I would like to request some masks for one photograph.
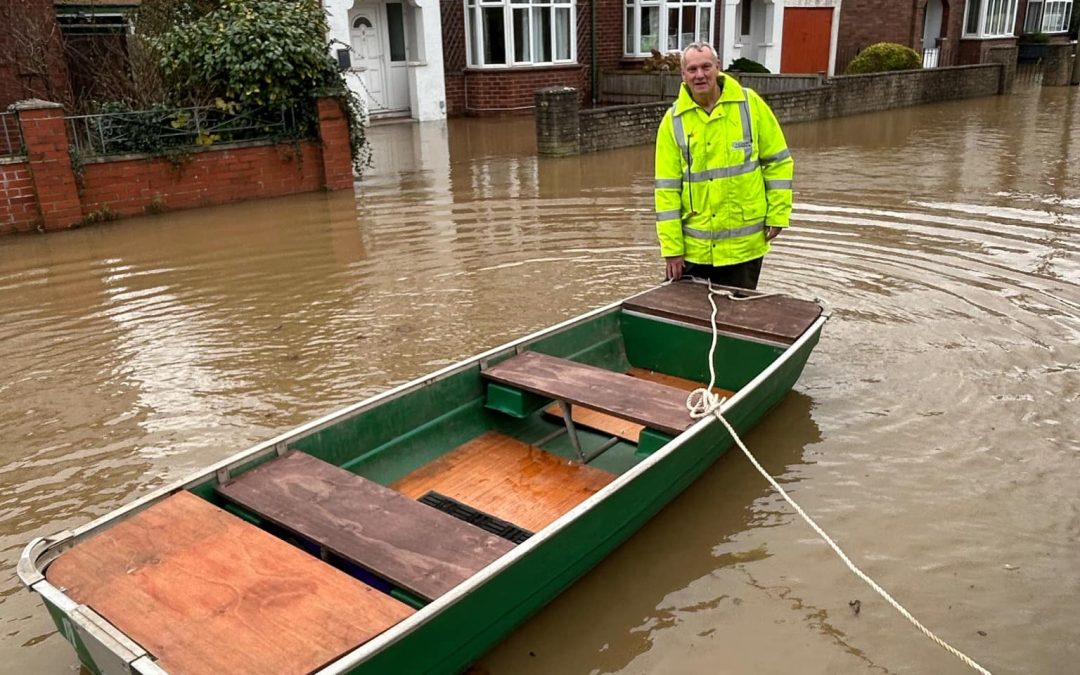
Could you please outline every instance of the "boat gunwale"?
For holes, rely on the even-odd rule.
[[[63,552],[104,528],[113,526],[174,493],[195,487],[215,477],[268,454],[282,454],[288,444],[316,433],[372,408],[476,366],[509,352],[519,352],[531,344],[600,317],[621,311],[626,301],[653,290],[655,286],[503,344],[334,411],[232,455],[117,508],[79,527],[32,539],[21,552],[16,573],[27,588],[38,593],[84,633],[94,631],[120,644],[133,641],[128,635],[102,617],[102,624],[91,624],[75,610],[82,606],[45,578],[43,569]],[[712,417],[700,420],[597,492],[453,589],[381,634],[345,653],[315,672],[319,675],[341,673],[359,664],[435,618],[446,608],[527,554],[681,446],[715,421]],[[831,313],[817,299],[824,311],[797,340],[788,345],[771,345],[785,349],[781,354],[723,405],[720,412],[725,413],[739,403],[796,354],[806,342],[819,334]],[[135,660],[146,663],[150,655],[145,652]],[[677,323],[660,317],[642,315],[659,321]],[[708,330],[700,326],[681,324],[690,329]],[[739,340],[756,341],[748,336],[736,335]]]

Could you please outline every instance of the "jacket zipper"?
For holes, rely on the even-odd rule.
[[[691,178],[692,174],[692,157],[690,148],[692,141],[692,131],[687,134],[686,154],[687,168],[687,176],[689,200],[690,212],[691,215],[696,215],[696,210],[694,209],[693,192],[693,183]]]

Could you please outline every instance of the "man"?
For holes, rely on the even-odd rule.
[[[751,289],[757,286],[763,257],[770,251],[770,243],[789,223],[792,200],[793,162],[780,127],[768,105],[754,92],[719,71],[716,53],[708,43],[693,43],[684,49],[681,62],[683,83],[678,97],[661,122],[657,134],[655,164],[655,205],[658,236],[668,279],[678,279],[685,275],[711,279],[714,283]]]

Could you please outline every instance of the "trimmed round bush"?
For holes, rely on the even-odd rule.
[[[849,65],[846,70],[846,74],[858,74],[917,69],[922,68],[922,60],[919,54],[909,47],[894,43],[877,43],[861,51]]]
[[[750,59],[740,57],[731,63],[726,70],[729,72],[756,73],[770,73],[769,69],[763,65]]]

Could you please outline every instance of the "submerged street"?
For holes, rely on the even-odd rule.
[[[0,661],[14,672],[61,673],[79,670],[74,653],[14,574],[18,556],[30,539],[81,525],[147,492],[298,424],[489,348],[656,284],[664,274],[655,239],[651,145],[555,160],[536,158],[533,119],[526,117],[375,126],[369,130],[376,164],[354,194],[320,193],[132,219],[64,233],[0,238]],[[1019,86],[1015,94],[785,126],[796,165],[794,226],[779,237],[763,268],[760,288],[827,302],[834,313],[795,391],[744,439],[760,461],[862,568],[938,635],[995,673],[1067,673],[1080,658],[1075,636],[1080,609],[1080,208],[1080,90]],[[476,669],[484,673],[963,673],[971,670],[924,637],[848,570],[734,449],[632,539],[485,657]]]

